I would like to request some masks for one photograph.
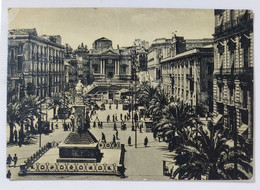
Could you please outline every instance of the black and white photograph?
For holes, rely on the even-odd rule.
[[[1,140],[6,144],[6,177],[9,181],[44,180],[166,181],[170,182],[185,181],[224,181],[253,182],[255,169],[254,146],[254,128],[254,11],[245,7],[240,9],[141,8],[121,7],[67,7],[63,8],[39,7],[8,7],[8,28],[2,29],[7,31],[6,88],[6,103],[4,107],[6,114],[6,138]]]

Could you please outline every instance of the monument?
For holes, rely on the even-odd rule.
[[[71,133],[59,146],[59,157],[56,162],[101,162],[102,154],[98,146],[98,142],[92,133],[88,130],[89,122],[88,118],[88,114],[86,114],[86,107],[83,102],[83,89],[84,87],[80,80],[75,87],[76,93],[75,101],[73,106],[75,110],[74,115],[75,121],[74,125],[75,125],[76,130]]]

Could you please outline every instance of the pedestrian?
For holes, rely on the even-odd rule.
[[[96,126],[96,122],[94,120],[93,122],[93,128],[97,127]]]
[[[127,115],[124,115],[124,119],[126,122],[127,118]]]
[[[139,129],[140,129],[140,133],[142,133],[143,123],[141,123]]]
[[[15,143],[17,143],[18,139],[17,132],[16,128],[14,131],[14,135]]]
[[[123,119],[123,114],[121,112],[120,117],[121,122]]]
[[[8,167],[10,167],[12,160],[12,158],[10,154],[9,154],[7,158],[7,163]]]
[[[54,130],[53,123],[52,121],[51,125],[51,129]]]
[[[102,131],[102,142],[106,143],[106,138],[104,133]]]
[[[128,139],[128,145],[131,146],[131,136],[129,136]]]
[[[116,143],[116,138],[114,134],[113,136],[113,140],[112,144],[115,145]]]
[[[120,140],[118,137],[118,130],[116,128],[116,140]]]
[[[117,130],[117,126],[115,121],[114,123],[114,128],[115,132]]]
[[[144,140],[144,145],[146,148],[148,144],[148,140],[147,135]]]
[[[110,120],[110,115],[108,115],[107,118],[107,124]]]
[[[98,121],[98,128],[100,128],[100,121]]]
[[[11,173],[9,169],[6,175],[6,176],[9,180],[11,177]]]
[[[100,124],[101,130],[103,127],[103,122],[101,120]]]
[[[13,158],[14,166],[15,168],[18,160],[18,156],[17,158],[16,152]]]
[[[115,115],[111,116],[113,117],[113,122],[115,122]]]

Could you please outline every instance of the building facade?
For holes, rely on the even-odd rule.
[[[196,106],[197,108],[201,108],[211,113],[213,109],[213,91],[212,93],[213,85],[213,65],[214,67],[213,58],[213,49],[212,45],[207,47],[197,48],[179,54],[174,57],[169,58],[161,60],[162,75],[161,82],[161,86],[165,93],[172,99],[182,101],[192,106]]]
[[[252,11],[246,10],[215,10],[215,14],[214,53],[214,77],[213,84],[214,106],[214,111],[217,123],[222,118],[224,118],[224,125],[232,129],[236,129],[238,133],[246,137],[251,142],[253,138],[253,15]]]
[[[171,56],[171,51],[172,39],[158,38],[159,39],[155,39],[148,50],[147,59],[148,63],[147,64],[147,69],[150,76],[150,80],[152,85],[154,86],[158,86],[160,82],[161,76],[161,70],[160,65],[161,59],[166,58]]]
[[[48,35],[38,36],[36,29],[12,29],[14,30],[9,30],[8,39],[8,102],[17,100],[21,99],[26,95],[36,95],[42,98],[50,96],[55,93],[61,92],[63,90],[64,76],[64,46],[61,45],[61,36],[50,36]]]

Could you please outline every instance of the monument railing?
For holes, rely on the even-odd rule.
[[[20,170],[19,175],[24,175],[24,174],[27,170],[29,168],[44,154],[51,148],[55,147],[59,144],[56,142],[48,142],[47,144],[42,147],[25,161],[23,165],[20,165]]]
[[[61,174],[68,173],[73,173],[92,174],[105,174],[118,175],[118,168],[117,170],[118,165],[114,163],[115,164],[97,163],[61,163],[63,162],[57,163],[50,163],[46,162],[48,163],[34,163],[28,170],[29,174],[37,173],[41,174],[46,173],[51,173],[56,174],[63,173]]]
[[[121,147],[121,146],[120,142],[115,142],[117,143],[111,142],[104,142],[100,141],[98,144],[99,148],[102,149],[120,149]]]

